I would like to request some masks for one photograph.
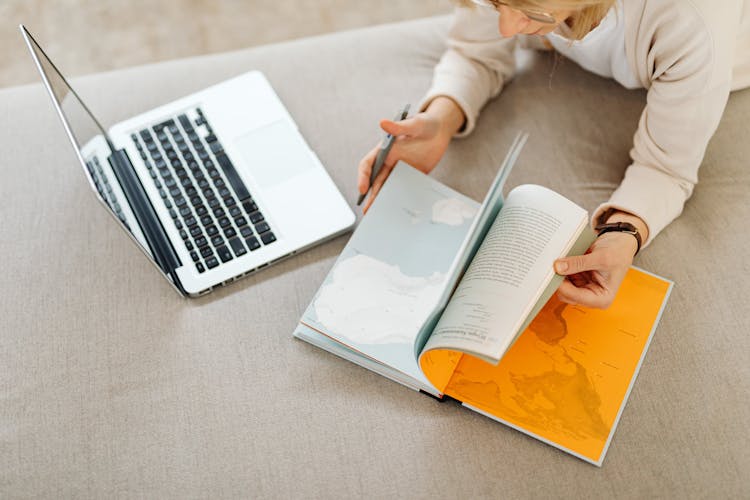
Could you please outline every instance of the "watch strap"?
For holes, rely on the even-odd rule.
[[[621,232],[633,235],[637,242],[637,249],[634,255],[637,255],[641,248],[642,244],[642,238],[637,228],[632,224],[628,222],[615,222],[611,223],[601,223],[594,227],[599,237],[600,236],[608,232]]]

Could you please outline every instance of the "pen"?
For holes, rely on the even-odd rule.
[[[395,137],[390,134],[387,134],[384,139],[380,149],[377,155],[371,171],[369,185],[367,190],[364,194],[360,194],[358,200],[357,205],[359,206],[365,198],[371,187],[374,180],[381,169],[395,141]],[[408,115],[410,104],[406,104],[404,108],[394,119],[394,121],[400,121],[405,119]]]

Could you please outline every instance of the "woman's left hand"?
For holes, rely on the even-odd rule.
[[[630,234],[615,232],[609,232],[598,237],[584,255],[562,258],[555,261],[555,271],[566,278],[558,290],[558,296],[561,301],[572,304],[576,304],[594,308],[607,308],[612,302],[632,262],[637,249],[637,240]]]

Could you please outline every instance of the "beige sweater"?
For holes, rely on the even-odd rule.
[[[626,57],[631,68],[648,92],[646,105],[641,117],[630,154],[632,161],[621,183],[608,202],[599,206],[593,215],[592,222],[606,209],[612,207],[638,215],[649,227],[649,241],[681,213],[686,200],[691,196],[708,143],[717,128],[731,90],[750,87],[750,0],[624,0]],[[528,47],[540,46],[539,38],[521,35],[505,40],[498,34],[497,17],[480,8],[457,8],[448,39],[448,49],[435,69],[433,84],[422,102],[421,110],[438,95],[448,96],[458,103],[466,116],[466,124],[458,136],[468,135],[474,127],[481,108],[491,98],[497,96],[512,77],[515,69],[513,50],[517,42]]]

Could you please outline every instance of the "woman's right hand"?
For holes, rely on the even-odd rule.
[[[451,99],[444,97],[439,97],[432,101],[427,110],[402,121],[381,120],[380,125],[384,131],[396,137],[394,144],[371,187],[369,195],[362,212],[366,213],[387,178],[398,161],[403,161],[427,174],[433,170],[442,157],[453,135],[463,125],[463,113]],[[361,194],[366,192],[369,185],[371,169],[380,148],[380,144],[369,152],[360,162],[358,168],[358,189]]]

